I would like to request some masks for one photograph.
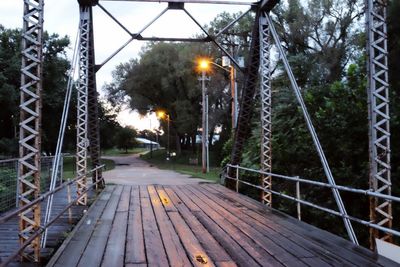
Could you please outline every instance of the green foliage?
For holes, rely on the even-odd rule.
[[[361,1],[323,1],[315,0],[306,1],[292,0],[279,6],[274,17],[280,35],[287,50],[287,54],[315,128],[337,184],[346,185],[359,188],[368,188],[368,129],[367,110],[365,40],[359,20],[363,13]],[[303,116],[282,66],[278,65],[272,82],[273,94],[272,142],[273,158],[273,173],[293,175],[326,182],[321,162],[314,146]],[[341,220],[311,208],[303,208],[303,219],[325,229],[346,236]],[[242,165],[257,168],[260,161],[260,132],[259,117],[254,118],[252,135],[248,140],[243,155]],[[336,205],[330,190],[311,186],[302,186],[301,190],[303,199],[331,208],[336,209]],[[342,197],[349,214],[368,220],[368,209],[359,209],[360,206],[368,206],[368,198],[355,198],[353,194],[342,193]],[[274,190],[294,195],[294,184],[274,178],[273,183]],[[295,203],[275,197],[273,206],[295,215]],[[361,241],[365,246],[368,232],[363,226],[354,225]],[[249,180],[256,181],[257,177],[245,177]],[[259,197],[258,192],[249,192],[255,197]],[[398,64],[395,59],[392,64]]]
[[[169,161],[166,160],[166,150],[158,150],[153,152],[152,156],[148,153],[141,155],[141,158],[145,160],[151,164],[156,166],[161,169],[173,170],[179,173],[189,175],[192,177],[205,179],[213,181],[218,182],[219,177],[221,169],[213,164],[210,167],[210,172],[206,174],[202,173],[202,169],[201,165],[193,165],[189,164],[189,158],[194,158],[198,157],[200,163],[200,156],[202,155],[194,154],[192,152],[183,150],[181,155],[177,155],[176,157],[171,157]],[[212,164],[214,161],[215,155],[212,152],[209,157]]]
[[[125,153],[128,153],[128,149],[133,148],[137,143],[135,139],[137,135],[137,131],[132,128],[128,127],[123,127],[117,132],[116,137],[116,142],[117,148],[122,149],[120,150],[125,150]]]
[[[66,73],[70,66],[65,54],[69,43],[68,37],[61,37],[56,34],[49,35],[48,33],[44,33],[44,39],[43,56],[44,60],[43,67],[43,73],[42,112],[43,116],[42,133],[42,146],[44,151],[48,153],[54,152],[55,144],[57,138],[60,119],[65,94],[67,78]],[[2,108],[0,115],[0,122],[2,127],[0,129],[0,139],[3,144],[8,144],[9,146],[1,150],[0,153],[10,156],[16,156],[17,148],[17,144],[16,140],[19,114],[19,95],[20,79],[21,57],[20,51],[21,33],[20,29],[6,29],[0,25],[0,104]],[[70,112],[73,119],[76,112]],[[70,134],[75,131],[68,131],[67,135]],[[75,140],[69,136],[67,140]]]

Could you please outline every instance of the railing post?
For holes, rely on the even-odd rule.
[[[296,183],[296,196],[297,200],[298,200],[302,199],[301,198],[300,189],[300,184],[299,180]],[[298,201],[297,202],[297,214],[298,220],[302,221],[301,220],[301,203]],[[296,178],[299,179],[299,177],[298,175]]]
[[[236,165],[236,192],[239,192],[239,167],[240,166]]]
[[[60,186],[63,182],[63,173],[64,169],[63,165],[64,163],[64,159],[63,155],[61,155],[60,160]]]
[[[230,166],[228,164],[225,173],[224,171],[222,178],[221,176],[221,181],[220,181],[222,185],[226,186],[226,179],[227,175],[229,177],[230,170]],[[229,181],[229,178],[228,179]]]
[[[19,206],[19,193],[20,193],[19,189],[18,178],[20,175],[19,167],[18,162],[18,161],[17,159],[15,163],[16,177],[16,208],[20,207]]]
[[[67,190],[67,196],[68,204],[72,203],[71,202],[71,189],[69,184],[68,183]],[[74,223],[72,221],[72,211],[70,207],[68,210],[68,220],[70,224]],[[67,181],[69,182],[70,181],[69,177]]]
[[[98,170],[100,169],[96,169],[95,172],[95,186],[96,192],[99,188],[98,181]]]

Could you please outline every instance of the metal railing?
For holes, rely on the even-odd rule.
[[[27,205],[18,208],[3,215],[0,219],[0,224],[4,223],[14,217],[19,215],[22,212],[37,204],[38,203],[43,201],[52,195],[67,187],[68,191],[70,186],[75,183],[80,179],[91,174],[95,173],[96,180],[79,196],[72,200],[68,195],[68,204],[55,216],[47,223],[44,225],[40,225],[37,230],[33,231],[33,234],[24,243],[20,245],[19,249],[15,251],[12,255],[5,259],[5,261],[0,263],[0,267],[6,266],[8,264],[24,250],[35,238],[43,233],[50,226],[74,205],[80,198],[84,197],[86,193],[93,189],[97,190],[99,183],[103,182],[103,178],[98,175],[99,170],[103,169],[105,165],[104,164],[97,167],[82,175],[78,176],[71,180],[62,183],[53,190],[48,191],[42,194],[37,198],[31,202]]]
[[[371,222],[338,212],[338,211],[315,204],[301,198],[300,191],[300,184],[302,183],[341,191],[353,193],[361,195],[379,198],[400,203],[400,197],[378,193],[371,190],[358,189],[346,186],[334,185],[321,182],[304,179],[297,176],[289,176],[265,172],[248,168],[227,164],[221,177],[221,183],[225,185],[225,179],[234,180],[236,183],[236,192],[239,192],[239,185],[242,184],[258,189],[262,191],[271,193],[274,195],[296,202],[297,206],[297,215],[298,219],[301,219],[301,205],[308,206],[342,218],[346,218],[350,220],[371,228],[377,229],[379,230],[395,236],[400,237],[400,231],[382,226]],[[289,181],[296,183],[296,197],[287,194],[270,189],[266,189],[259,185],[256,185],[241,179],[241,171],[261,175],[270,175],[274,178]],[[230,177],[228,173],[235,174],[235,177]]]
[[[18,198],[18,159],[8,159],[6,160],[0,160],[0,214],[1,214],[10,210],[18,207],[19,203]],[[41,186],[42,192],[48,191],[49,187],[51,178],[51,174],[54,157],[51,156],[41,157]],[[59,172],[57,175],[57,179],[58,183],[61,183],[63,178],[63,158],[61,157],[60,163],[61,167]]]

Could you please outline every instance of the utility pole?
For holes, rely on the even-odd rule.
[[[206,146],[206,114],[206,98],[205,79],[205,71],[203,68],[202,73],[202,172],[205,173],[206,173],[207,169],[206,163],[207,159]]]
[[[238,112],[238,102],[237,89],[236,74],[236,70],[232,64],[230,67],[230,81],[231,85],[232,105],[232,109],[231,113],[232,119],[232,130],[234,130],[236,128]]]

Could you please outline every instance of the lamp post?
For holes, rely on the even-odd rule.
[[[163,111],[157,111],[157,115],[159,118],[163,118],[166,117],[167,123],[167,158],[165,159],[169,160],[170,158],[170,115],[167,113]]]
[[[212,61],[208,62],[223,70],[230,73],[230,77],[231,97],[232,97],[231,104],[232,108],[231,110],[232,130],[233,132],[236,127],[237,123],[238,111],[238,96],[237,89],[236,74],[236,70],[234,66],[230,63],[230,59],[228,57],[224,56],[222,58],[222,66]],[[241,63],[244,60],[240,60]]]
[[[149,138],[150,142],[150,158],[154,157],[153,156],[153,145],[152,140],[151,133],[150,133]],[[150,116],[149,115],[149,119],[150,125],[149,132],[152,132],[151,131],[152,127],[151,120],[151,116]],[[150,114],[151,115],[151,112]]]
[[[210,61],[206,59],[201,59],[199,62],[199,66],[198,66],[201,71],[202,75],[201,82],[202,80],[202,172],[206,174],[208,167],[207,169],[208,164],[207,159],[208,161],[208,147],[207,142],[208,128],[207,130],[208,120],[206,102],[207,102],[206,97],[206,91],[205,84],[206,76],[206,72],[209,68],[209,63]]]

